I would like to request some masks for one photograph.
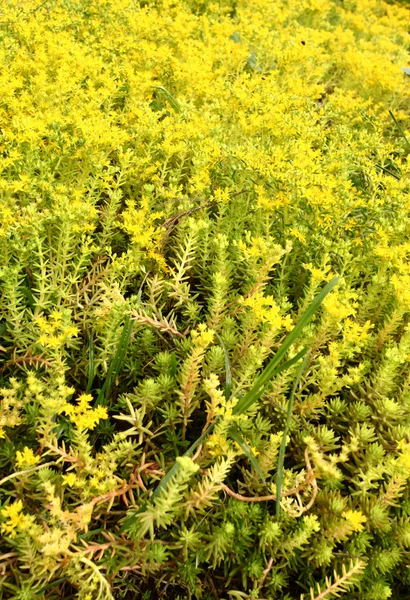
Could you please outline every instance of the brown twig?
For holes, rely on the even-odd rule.
[[[54,462],[49,462],[38,465],[22,471],[12,473],[12,474],[0,480],[0,486],[1,486],[8,481],[12,479],[38,470],[43,468],[57,465],[59,463],[56,461]]]
[[[302,512],[305,512],[310,509],[314,502],[318,491],[318,487],[316,482],[315,475],[311,467],[307,449],[305,451],[305,459],[307,467],[307,476],[305,481],[297,487],[290,490],[284,491],[281,493],[281,497],[288,497],[293,495],[297,495],[300,491],[304,490],[308,485],[312,485],[313,491],[312,496],[308,504],[302,508]],[[227,494],[236,499],[245,502],[257,502],[276,501],[276,494],[270,494],[272,495],[250,497],[244,496],[235,492],[223,483],[220,483],[221,487]]]
[[[272,567],[274,560],[274,559],[272,556],[269,560],[267,567],[264,570],[261,578],[258,584],[258,588],[260,589],[262,588],[267,576],[269,573]]]
[[[5,560],[9,561],[10,558],[14,558],[18,556],[18,553],[12,552],[7,553],[2,555],[0,555],[0,562],[7,561]]]
[[[168,231],[164,237],[166,239],[170,232],[178,223],[181,218],[188,216],[198,211],[203,209],[212,207],[218,204],[217,200],[208,203],[182,212],[170,218],[161,225]]]
[[[192,457],[192,461],[195,461],[197,459],[201,452],[203,447],[203,444],[200,444],[197,450],[193,456]]]
[[[83,279],[81,287],[76,284],[77,292],[77,302],[80,296],[86,292],[89,288],[96,284],[99,278],[107,272],[107,266],[103,264],[108,262],[109,258],[108,256],[103,256],[96,259],[87,273]],[[102,269],[98,268],[104,265]]]
[[[133,567],[129,566],[125,566],[120,568],[119,570],[122,571],[127,571],[140,570],[142,568],[140,564],[134,566]]]
[[[219,201],[212,201],[207,203],[180,213],[170,218],[162,224],[166,231],[161,241],[163,246],[172,231],[179,222],[180,219],[190,215],[200,210],[213,207],[221,203]],[[244,189],[233,193],[229,195],[230,199],[247,192],[248,190]],[[186,198],[185,200],[194,200],[192,199]]]
[[[188,201],[191,202],[206,202],[208,199],[204,197],[175,197],[177,198],[172,198],[164,200],[161,200],[161,203],[180,202]],[[249,191],[249,190],[244,189],[237,192],[231,193],[229,196],[230,200],[231,199]]]
[[[53,445],[52,443],[48,443],[47,442],[46,447],[54,453],[59,455],[60,457],[64,459],[63,463],[64,462],[76,463],[78,465],[82,465],[84,464],[82,460],[74,456],[72,456],[65,451],[65,444],[63,448],[58,447],[58,445]]]
[[[92,499],[89,503],[92,507],[103,503],[109,501],[107,512],[110,510],[116,497],[121,497],[126,506],[128,506],[128,501],[126,495],[134,489],[139,488],[146,492],[146,488],[142,481],[140,473],[143,471],[151,472],[149,473],[164,475],[165,473],[156,469],[151,469],[148,467],[158,464],[153,462],[151,463],[144,463],[142,466],[138,467],[131,473],[129,482],[124,482],[121,488],[103,494]]]
[[[123,500],[126,506],[128,506],[128,501],[126,497],[127,492],[133,488],[137,488],[141,486],[138,481],[135,481],[136,477],[136,473],[132,473],[130,477],[130,483],[124,482],[121,488],[106,493],[96,497],[92,499],[89,503],[92,507],[96,506],[105,502],[108,500],[109,502],[107,510],[108,513],[113,504],[116,497],[121,497]]]
[[[132,318],[139,324],[148,324],[164,333],[177,336],[183,338],[184,334],[180,332],[170,323],[164,318],[162,321],[157,320],[148,316],[144,311],[133,311],[131,314]]]
[[[304,456],[307,468],[308,477],[311,476],[311,485],[313,489],[312,495],[310,500],[308,504],[303,508],[303,512],[308,511],[313,505],[316,498],[318,492],[318,488],[315,476],[311,465],[307,448],[306,447]]]
[[[52,366],[52,363],[43,358],[41,354],[37,355],[26,355],[9,361],[4,364],[0,369],[0,374],[5,370],[11,366],[15,365],[19,365],[23,363],[28,363],[29,366],[40,365],[50,367]]]

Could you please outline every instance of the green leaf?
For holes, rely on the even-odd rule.
[[[313,300],[294,328],[285,339],[280,348],[259,376],[251,389],[238,402],[233,411],[234,414],[240,414],[248,410],[259,398],[266,386],[277,372],[277,367],[289,349],[301,334],[304,328],[310,321],[317,310],[318,310],[324,299],[336,285],[340,278],[336,275],[325,286],[317,296]]]
[[[171,479],[177,472],[179,468],[179,463],[175,462],[171,468],[164,477],[153,493],[151,498],[156,498],[160,494],[163,489],[165,489],[168,483]],[[182,456],[191,457],[195,450],[199,445],[205,439],[212,429],[213,429],[214,425],[210,425],[207,430],[207,431],[202,434],[189,448]]]
[[[265,481],[265,477],[263,472],[257,460],[250,447],[247,443],[243,438],[238,429],[235,427],[229,430],[229,435],[240,447],[264,483]]]
[[[402,128],[398,122],[396,118],[391,110],[389,110],[389,113],[397,127],[399,131],[406,143],[409,148],[410,148],[410,143],[404,132]]]
[[[87,394],[91,391],[95,373],[94,372],[94,344],[93,339],[91,334],[90,338],[89,347],[89,374],[86,391]]]
[[[230,37],[228,38],[236,43],[241,43],[241,38],[239,33],[238,32],[234,32],[233,34],[229,36]]]
[[[278,457],[278,464],[276,478],[276,516],[279,520],[280,514],[280,500],[283,480],[284,468],[284,460],[287,442],[287,437],[292,417],[295,393],[300,381],[302,374],[305,369],[310,353],[307,353],[298,370],[290,395],[287,410],[287,415]]]
[[[152,494],[151,499],[153,500],[159,496],[163,490],[165,491],[170,481],[178,471],[180,467],[179,463],[175,461],[171,468],[168,471]],[[214,428],[215,423],[210,425],[206,431],[193,443],[183,455],[190,457],[196,449]],[[143,503],[137,512],[135,513],[124,522],[122,527],[122,531],[127,530],[131,526],[132,526],[136,519],[138,514],[146,510],[146,503]]]
[[[181,109],[179,104],[172,94],[163,86],[152,86],[155,90],[167,100],[169,104],[177,114],[181,114]]]
[[[232,379],[230,363],[229,355],[227,351],[226,347],[220,335],[216,333],[219,343],[220,343],[224,353],[225,369],[225,398],[227,399],[231,396],[232,386]]]
[[[133,326],[133,322],[128,314],[125,319],[123,328],[116,352],[116,353],[110,365],[105,382],[99,393],[95,405],[103,404],[106,405],[108,396],[111,388],[112,383],[116,378],[122,366],[125,357]]]
[[[280,366],[275,369],[274,375],[276,375],[286,370],[301,359],[305,355],[307,351],[307,347],[304,347],[301,351],[292,358],[287,361]]]

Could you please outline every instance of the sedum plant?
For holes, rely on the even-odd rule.
[[[402,69],[408,62],[408,8],[376,0],[219,0],[214,3],[197,0],[57,0],[53,2],[6,0],[0,8],[0,533],[0,600],[99,600],[141,598],[323,599],[343,595],[346,599],[377,600],[408,597],[410,530],[410,344],[408,79]]]

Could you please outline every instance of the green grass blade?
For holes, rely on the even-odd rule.
[[[310,321],[317,310],[318,310],[324,299],[336,285],[340,278],[337,275],[328,282],[317,296],[313,300],[294,328],[285,339],[280,348],[256,380],[254,386],[248,391],[246,395],[241,398],[233,410],[234,414],[241,414],[250,408],[258,399],[266,386],[275,374],[277,367],[291,346],[301,334],[304,328]]]
[[[89,374],[86,391],[87,394],[91,391],[92,385],[94,378],[95,373],[94,370],[94,345],[93,338],[94,337],[90,336],[89,349]]]
[[[180,465],[175,461],[170,469],[163,478],[151,496],[151,500],[153,500],[159,496],[163,490],[164,492],[168,484],[174,475],[178,472]],[[183,456],[190,457],[212,430],[214,427],[215,423],[210,425],[206,431],[193,443],[183,455]],[[135,513],[124,522],[121,529],[123,531],[127,530],[131,526],[132,526],[136,519],[138,514],[146,509],[146,505],[144,502],[136,513]]]
[[[171,468],[164,477],[153,493],[152,498],[156,498],[167,485],[170,480],[176,473],[179,469],[179,463],[175,462]],[[192,455],[196,449],[213,429],[214,425],[215,424],[211,424],[208,428],[189,448],[182,456],[188,457],[192,456]]]
[[[257,460],[250,447],[244,439],[237,428],[232,428],[229,432],[229,436],[237,443],[248,459],[255,470],[261,478],[264,483],[265,481],[265,477],[263,472]]]
[[[389,113],[393,120],[396,126],[401,134],[407,145],[410,149],[410,143],[402,128],[398,122],[396,118],[391,110],[389,110]]]
[[[107,403],[107,398],[109,394],[112,382],[116,377],[120,370],[125,357],[133,326],[133,322],[128,314],[125,319],[123,328],[116,352],[116,353],[110,365],[104,385],[100,391],[95,404],[98,405]]]
[[[300,381],[302,374],[306,367],[310,353],[307,353],[298,369],[288,402],[287,413],[284,430],[278,457],[278,464],[276,478],[276,517],[280,519],[280,501],[284,472],[284,460],[287,442],[287,437],[292,417],[295,393]]]
[[[224,353],[225,371],[225,398],[227,399],[231,396],[232,386],[232,379],[230,362],[229,355],[227,351],[226,347],[220,335],[216,333],[216,335]]]
[[[181,109],[178,102],[177,101],[171,93],[163,86],[151,86],[156,90],[167,100],[169,104],[177,114],[181,114]]]
[[[400,181],[401,177],[391,171],[385,167],[377,163],[375,163],[375,166],[384,172],[390,175],[396,179],[396,180]]]
[[[304,348],[291,359],[290,359],[275,369],[274,374],[274,376],[286,370],[301,359],[305,355],[307,351],[307,350],[306,346]]]
[[[280,373],[286,370],[301,359],[305,354],[307,352],[307,348],[305,347],[291,359],[285,362],[281,365],[276,368],[273,374],[273,376],[275,376]],[[243,396],[238,396],[239,401],[242,397]],[[278,408],[280,408],[279,406],[278,404]]]

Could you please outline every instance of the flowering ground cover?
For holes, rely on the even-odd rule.
[[[410,11],[404,4],[370,0],[24,0],[3,0],[0,6],[0,532],[0,600],[264,599],[302,600],[336,597],[364,600],[406,599],[410,592],[410,153],[408,63]]]

